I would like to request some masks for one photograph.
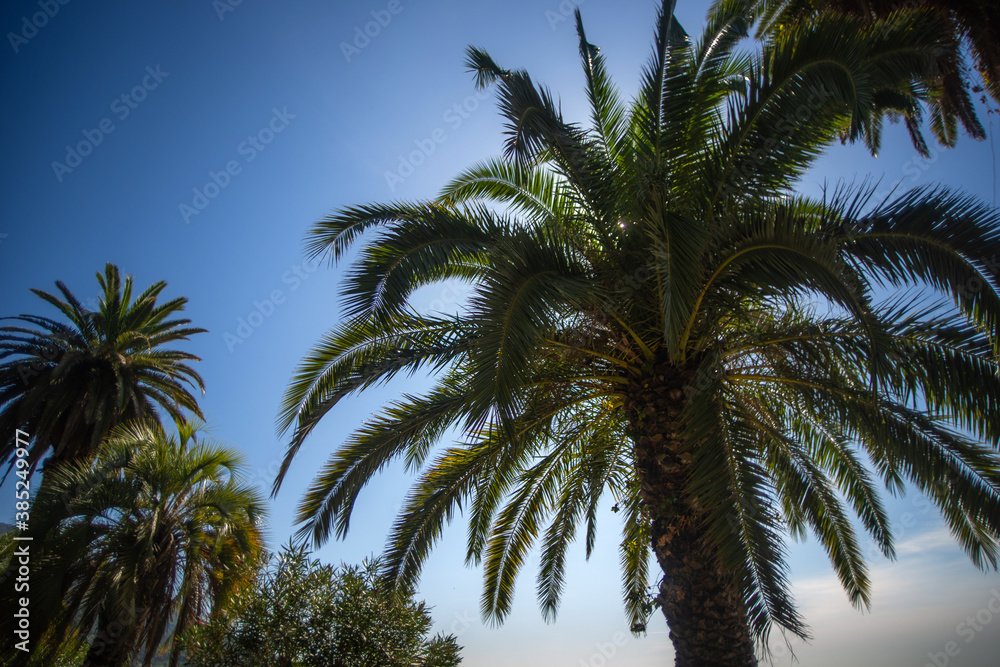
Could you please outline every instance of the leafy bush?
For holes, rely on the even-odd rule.
[[[359,566],[333,567],[311,558],[303,548],[286,547],[281,554],[271,557],[258,576],[258,584],[239,593],[223,615],[190,632],[186,639],[188,664],[194,667],[308,667],[390,665],[419,665],[425,667],[451,667],[460,664],[459,647],[453,635],[440,635],[427,639],[432,622],[429,611],[423,603],[414,601],[412,595],[395,594],[382,584],[377,575],[380,563],[375,559]]]

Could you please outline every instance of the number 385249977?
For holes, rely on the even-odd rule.
[[[30,506],[29,500],[30,492],[29,469],[30,465],[27,456],[28,452],[26,448],[18,446],[15,450],[15,464],[16,470],[15,475],[19,478],[16,482],[15,487],[15,495],[16,501],[15,505],[16,513],[15,521],[19,522],[28,520],[28,510]]]

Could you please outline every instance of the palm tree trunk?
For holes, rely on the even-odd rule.
[[[123,623],[109,616],[102,613],[99,618],[96,635],[91,643],[85,660],[83,664],[89,667],[128,667],[131,662],[130,657],[134,631],[131,623]]]
[[[718,551],[706,534],[702,510],[687,488],[690,458],[680,447],[678,418],[686,402],[684,387],[693,383],[694,373],[665,362],[656,365],[650,372],[630,383],[625,405],[634,439],[635,460],[641,487],[641,496],[652,521],[652,547],[664,575],[656,601],[666,618],[675,652],[676,667],[756,667],[757,663],[747,621],[744,602],[731,576],[722,568]]]

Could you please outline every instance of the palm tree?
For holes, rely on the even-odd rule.
[[[758,0],[763,16],[758,32],[777,31],[822,12],[839,12],[869,23],[891,18],[895,13],[903,11],[929,12],[938,22],[941,41],[933,70],[921,77],[917,83],[926,89],[923,99],[930,114],[930,128],[941,145],[954,146],[957,139],[959,123],[973,139],[985,139],[985,132],[978,118],[971,93],[985,93],[1000,104],[1000,6],[993,0],[826,0],[796,0],[792,1]],[[922,155],[928,156],[928,148],[920,130],[923,113],[919,104],[899,103],[900,97],[891,91],[883,91],[883,102],[888,110],[902,114],[914,145]],[[975,70],[981,78],[983,87],[967,78],[971,69],[966,59],[966,51],[972,57]]]
[[[202,378],[186,362],[200,360],[195,355],[166,347],[206,330],[189,326],[189,319],[171,319],[181,312],[188,300],[179,297],[157,305],[157,299],[167,283],[159,281],[134,298],[132,276],[122,279],[118,267],[109,263],[97,276],[102,292],[99,310],[89,312],[61,281],[55,283],[63,298],[38,289],[31,291],[59,310],[67,322],[30,314],[9,318],[23,324],[0,326],[0,462],[13,460],[15,429],[21,429],[33,437],[28,457],[32,471],[47,453],[52,465],[93,456],[99,444],[116,425],[130,420],[156,418],[158,408],[175,420],[183,419],[185,411],[200,418],[202,413],[188,387],[204,390]]]
[[[87,665],[127,667],[141,654],[143,667],[148,667],[169,633],[170,665],[177,665],[180,649],[177,638],[189,628],[208,619],[210,611],[218,611],[240,586],[253,584],[262,547],[261,522],[266,512],[259,492],[241,481],[242,460],[233,450],[196,439],[197,426],[179,422],[177,436],[167,435],[157,423],[120,426],[104,444],[92,465],[86,462],[68,463],[54,470],[33,505],[29,535],[33,536],[30,611],[33,630],[43,636],[33,656],[46,664],[49,654],[69,638],[89,639]]]
[[[388,538],[385,577],[403,588],[414,584],[429,553],[454,513],[469,508],[467,562],[485,566],[482,612],[500,622],[510,610],[515,578],[534,544],[542,551],[536,591],[545,618],[554,617],[563,588],[567,547],[585,525],[588,556],[594,543],[598,505],[609,493],[624,521],[620,552],[626,613],[638,632],[647,621],[650,554],[663,572],[652,602],[666,617],[679,665],[753,665],[773,626],[807,636],[786,581],[785,538],[815,532],[854,606],[869,606],[869,574],[850,515],[852,511],[888,558],[895,552],[877,480],[896,493],[908,483],[932,497],[975,565],[996,567],[1000,529],[1000,294],[1000,217],[968,196],[941,189],[916,190],[888,201],[872,201],[870,186],[843,186],[819,201],[794,195],[795,183],[838,134],[869,140],[877,132],[878,90],[898,87],[935,58],[936,24],[928,13],[911,13],[871,26],[851,17],[828,15],[768,38],[756,54],[736,48],[754,19],[743,2],[717,2],[701,38],[693,42],[672,18],[673,2],[665,1],[658,16],[654,50],[633,104],[624,104],[576,16],[591,120],[588,128],[565,121],[550,93],[522,71],[502,68],[480,49],[468,50],[479,87],[496,86],[507,130],[504,154],[461,173],[435,202],[347,207],[320,221],[309,233],[309,254],[342,261],[352,244],[367,239],[342,291],[347,317],[303,359],[284,397],[278,428],[292,434],[274,491],[311,430],[344,398],[406,372],[435,371],[435,385],[426,395],[400,398],[354,432],[318,473],[297,511],[302,533],[317,543],[346,534],[357,494],[384,465],[401,458],[420,473]],[[414,312],[407,299],[420,286],[444,280],[468,280],[472,294],[457,316]],[[434,455],[434,444],[455,429],[459,441]]]

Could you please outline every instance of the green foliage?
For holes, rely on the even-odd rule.
[[[325,667],[329,665],[366,667],[370,665],[399,666],[450,667],[460,664],[459,648],[453,636],[440,635],[427,639],[431,624],[430,610],[409,595],[396,595],[377,578],[378,561],[336,568],[312,559],[304,549],[288,547],[270,560],[258,575],[256,586],[239,591],[225,612],[214,617],[209,623],[192,629],[186,640],[188,664],[194,667]]]
[[[202,379],[186,362],[199,360],[197,356],[166,347],[205,330],[191,327],[189,319],[175,318],[188,301],[183,297],[156,303],[167,283],[160,281],[134,297],[132,276],[121,277],[118,267],[109,263],[97,277],[102,293],[97,311],[89,311],[62,282],[55,283],[63,298],[38,289],[31,291],[60,312],[64,321],[29,314],[6,318],[20,323],[0,327],[0,463],[13,459],[15,429],[25,430],[32,439],[28,457],[32,470],[47,453],[52,463],[90,458],[115,426],[136,419],[159,419],[158,409],[176,421],[188,414],[203,416],[189,387],[204,390]]]
[[[988,104],[987,95],[1000,104],[1000,6],[993,0],[858,0],[757,0],[762,17],[758,33],[763,34],[792,30],[797,23],[812,20],[818,15],[836,12],[869,24],[876,23],[907,13],[927,13],[937,24],[939,44],[932,67],[910,85],[919,98],[920,105],[893,90],[881,91],[879,101],[892,118],[904,117],[915,148],[926,157],[929,151],[920,129],[925,109],[935,138],[944,146],[955,146],[959,125],[973,138],[981,140],[987,137],[976,113],[974,98],[978,93],[981,103]],[[980,80],[970,79],[969,75],[975,69]]]
[[[774,625],[803,637],[808,633],[789,591],[785,540],[812,532],[825,550],[852,604],[865,608],[872,588],[851,513],[888,558],[894,556],[892,536],[877,482],[897,494],[907,483],[932,497],[973,564],[996,568],[1000,548],[1000,214],[958,191],[929,187],[877,202],[867,184],[836,188],[819,200],[794,196],[795,185],[839,136],[878,148],[886,90],[908,106],[921,101],[915,82],[934,66],[941,28],[932,11],[907,11],[876,21],[827,12],[739,48],[756,19],[754,1],[722,0],[714,5],[703,35],[693,40],[672,17],[673,3],[663,1],[639,92],[628,105],[608,78],[602,55],[577,21],[591,119],[589,126],[565,120],[551,93],[523,71],[502,68],[484,50],[469,48],[467,61],[479,86],[494,86],[506,124],[504,153],[458,174],[436,201],[347,207],[318,222],[307,237],[311,254],[343,262],[354,243],[361,246],[341,293],[350,317],[323,338],[301,363],[284,398],[278,425],[291,436],[282,473],[319,422],[346,397],[420,368],[438,371],[433,389],[389,404],[339,445],[305,494],[297,515],[302,535],[318,543],[346,533],[359,492],[390,462],[401,459],[419,473],[389,537],[382,576],[395,587],[410,589],[448,521],[468,511],[467,562],[484,565],[483,614],[499,623],[510,611],[516,578],[534,545],[542,548],[536,594],[546,618],[555,615],[563,588],[566,552],[578,535],[594,546],[598,503],[609,495],[622,511],[621,565],[625,611],[637,629],[647,620],[651,511],[666,510],[643,499],[633,446],[651,422],[687,466],[687,499],[703,513],[701,529],[742,595],[752,636],[763,643]],[[456,278],[470,282],[471,296],[456,316],[415,313],[407,300],[421,286]],[[643,395],[642,385],[654,372],[684,379],[676,394],[677,414],[662,415],[664,397]],[[457,442],[436,448],[453,431]]]
[[[242,482],[242,459],[232,450],[198,437],[196,424],[179,423],[177,436],[168,435],[155,423],[117,427],[92,463],[69,463],[46,473],[47,479],[31,507],[29,543],[3,539],[2,554],[8,559],[16,546],[30,544],[30,610],[33,659],[47,665],[61,646],[71,646],[77,638],[84,638],[90,664],[127,667],[142,654],[147,667],[161,647],[167,649],[171,666],[177,664],[179,650],[175,635],[206,619],[211,611],[220,611],[234,593],[253,579],[262,541],[261,530],[266,508],[258,491]],[[9,614],[1,620],[3,655],[29,658],[12,647],[12,618]],[[0,601],[10,609],[19,596],[8,577]]]

